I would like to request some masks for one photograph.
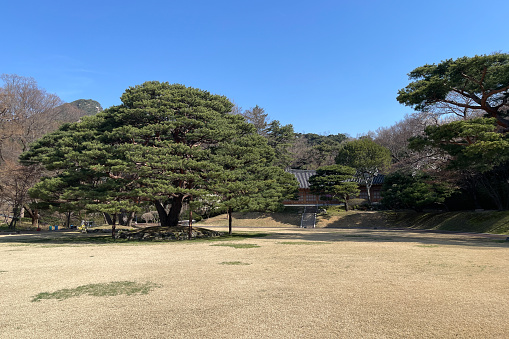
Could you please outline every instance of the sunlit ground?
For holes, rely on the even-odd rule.
[[[51,232],[35,235],[0,235],[0,337],[11,338],[256,338],[503,338],[509,337],[509,325],[506,318],[509,313],[509,245],[501,235],[495,237],[391,230],[355,229],[306,229],[292,228],[262,229],[239,228],[235,230],[267,236],[236,237],[221,241],[200,241],[165,243],[117,243],[47,239]]]

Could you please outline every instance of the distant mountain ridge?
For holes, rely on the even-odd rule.
[[[71,123],[79,121],[82,117],[87,116],[91,116],[103,111],[103,109],[99,102],[91,99],[79,99],[70,103],[66,103],[59,106],[55,108],[56,114],[55,119],[61,123]]]
[[[90,99],[79,99],[69,103],[72,105],[85,112],[87,113],[84,115],[94,115],[102,111],[103,111],[103,109],[100,103],[94,100]]]

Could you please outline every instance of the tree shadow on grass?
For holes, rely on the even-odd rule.
[[[138,240],[112,239],[111,234],[101,233],[82,233],[75,231],[69,231],[43,232],[32,232],[5,234],[0,233],[0,244],[24,245],[59,246],[101,245],[143,245],[167,243],[191,243],[204,242],[231,241],[263,237],[267,236],[267,233],[257,232],[239,233],[235,233],[231,235],[225,234],[220,237],[216,237],[185,240]]]
[[[436,231],[406,230],[394,229],[379,229],[357,228],[352,227],[345,229],[305,229],[294,232],[286,232],[282,233],[272,232],[266,238],[283,241],[312,241],[328,243],[334,242],[391,243],[415,243],[420,245],[455,246],[482,247],[509,248],[509,242],[505,240],[508,236],[500,235],[470,234],[463,233]]]
[[[374,243],[378,242],[393,243],[414,243],[423,245],[491,247],[498,248],[509,248],[509,243],[506,235],[466,233],[443,231],[380,228],[376,229],[350,226],[346,228],[316,228],[312,229],[294,228],[286,228],[282,230],[274,229],[262,232],[235,232],[231,235],[213,238],[172,241],[143,241],[112,239],[111,235],[105,234],[82,234],[78,232],[39,232],[4,235],[0,236],[0,244],[9,244],[16,246],[36,245],[45,246],[69,246],[92,245],[145,245],[167,243],[175,244],[182,243],[190,244],[202,242],[231,241],[255,238],[271,239],[281,241],[302,241],[327,243],[336,242],[351,242]]]
[[[31,245],[29,244],[38,245],[76,245],[99,244],[105,244],[122,243],[126,241],[114,240],[109,234],[82,234],[74,232],[72,233],[59,234],[55,232],[35,232],[33,233],[24,233],[5,235],[0,235],[0,244],[22,244]]]

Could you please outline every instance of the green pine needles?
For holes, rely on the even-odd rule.
[[[212,94],[206,91],[181,85],[151,81],[127,89],[121,98],[123,104],[109,108],[94,116],[85,118],[80,122],[66,125],[36,142],[22,157],[24,163],[38,163],[59,174],[44,179],[30,191],[31,196],[61,208],[60,210],[86,209],[108,213],[112,215],[122,212],[127,214],[141,211],[144,205],[152,205],[157,211],[162,226],[177,226],[182,209],[186,205],[196,212],[213,209],[236,210],[261,210],[274,209],[297,188],[295,178],[277,166],[274,151],[267,143],[266,139],[256,133],[255,127],[239,115],[230,114],[233,105],[226,97]]]

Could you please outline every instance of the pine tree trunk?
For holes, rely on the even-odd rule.
[[[131,212],[128,213],[130,214],[127,214],[126,226],[130,227],[132,226],[132,222],[135,216],[135,212],[133,211]]]
[[[192,238],[192,211],[190,208],[189,213],[189,220],[188,237],[190,241]]]
[[[73,212],[69,211],[65,213],[66,215],[66,228],[70,228],[71,213]]]
[[[179,217],[183,204],[183,196],[180,196],[173,198],[169,212],[167,212],[164,206],[160,201],[156,201],[155,204],[159,217],[161,226],[178,226]]]
[[[229,228],[229,235],[233,234],[232,233],[232,208],[230,208],[232,207],[228,208],[228,212]]]
[[[172,199],[172,203],[170,209],[168,213],[168,220],[169,224],[166,226],[178,226],[179,219],[183,204],[183,197],[179,196],[178,198],[174,198]]]
[[[112,238],[115,239],[116,227],[116,216],[118,215],[114,214],[113,213],[112,226]]]
[[[105,212],[103,212],[103,215],[108,225],[113,225],[113,220],[110,214],[109,214]]]
[[[168,218],[168,214],[165,209],[164,205],[160,202],[159,201],[155,201],[155,206],[159,216],[160,225],[163,226],[168,226],[169,224]]]

